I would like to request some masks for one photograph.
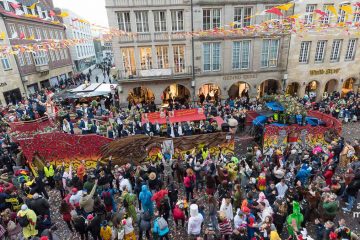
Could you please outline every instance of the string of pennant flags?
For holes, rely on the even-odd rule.
[[[189,37],[193,36],[198,37],[231,37],[235,36],[244,37],[250,36],[263,37],[277,37],[286,34],[295,34],[305,38],[307,33],[333,33],[340,34],[344,33],[349,34],[353,33],[360,36],[360,22],[349,21],[350,16],[360,15],[360,2],[340,5],[338,9],[332,5],[328,5],[325,10],[316,9],[310,13],[298,14],[286,16],[285,12],[289,11],[293,7],[295,3],[303,0],[296,0],[283,4],[279,5],[255,14],[246,18],[247,19],[253,18],[267,14],[276,14],[279,18],[266,21],[261,23],[239,28],[236,26],[241,26],[241,23],[235,21],[225,25],[220,28],[216,28],[209,30],[203,30],[191,32],[181,32],[168,34],[169,38],[174,35],[180,35],[185,37]],[[10,36],[9,39],[14,39],[29,40],[29,43],[14,45],[0,45],[0,55],[17,54],[27,52],[47,51],[70,47],[84,43],[90,39],[45,39],[47,40],[35,39],[34,35],[26,38],[24,32],[19,35]],[[71,21],[89,24],[93,30],[104,33],[102,38],[96,37],[96,40],[110,41],[115,37],[137,37],[139,33],[128,32],[106,27],[91,23],[85,19],[77,18],[72,18]],[[63,25],[67,28],[80,29],[74,24],[65,25],[54,17],[63,18],[69,17],[69,13],[63,11],[57,15],[52,9],[48,9],[51,23],[56,24]],[[39,18],[37,15],[27,14],[20,10],[21,6],[19,2],[25,0],[7,0],[15,11],[15,14],[27,18]],[[327,11],[337,18],[340,10],[344,12],[345,16],[343,21],[336,23],[323,23],[323,19],[329,15]],[[301,17],[309,14],[314,14],[314,21],[310,24],[306,23]],[[33,10],[39,2],[36,0],[28,0],[32,3],[26,7]],[[6,32],[0,32],[0,40],[6,40]]]

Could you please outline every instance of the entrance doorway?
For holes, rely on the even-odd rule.
[[[144,103],[148,101],[154,101],[155,99],[154,93],[148,88],[144,87],[136,87],[129,91],[128,96],[128,101],[133,103],[136,104],[140,103]]]
[[[185,86],[178,84],[173,84],[169,86],[163,91],[162,99],[164,104],[168,104],[170,100],[174,100],[179,102],[180,104],[184,104],[189,101],[190,96],[190,92]]]
[[[9,91],[3,93],[6,104],[11,104],[15,105],[22,100],[22,97],[21,92],[19,88],[16,88],[16,89]]]
[[[342,87],[342,91],[341,95],[343,96],[350,92],[350,91],[354,91],[355,84],[356,80],[354,78],[350,78],[348,79],[344,82]]]
[[[296,82],[293,82],[287,86],[286,93],[292,96],[297,96],[298,94],[298,92],[300,88],[300,84]]]
[[[280,85],[278,81],[277,80],[269,79],[270,80],[265,80],[265,81],[261,83],[258,89],[258,95],[260,98],[264,96],[265,95],[270,95],[278,93],[280,89]]]
[[[27,88],[29,93],[34,94],[34,93],[39,92],[39,86],[36,82],[35,84],[28,85]]]
[[[308,95],[311,100],[315,100],[317,98],[319,89],[319,82],[318,82],[314,80],[309,83],[308,84],[305,89],[305,93]]]
[[[229,98],[236,99],[234,98],[245,97],[249,98],[249,94],[250,88],[249,84],[248,84],[244,82],[240,82],[233,84],[228,91]]]
[[[329,94],[334,93],[332,92],[336,91],[338,85],[338,81],[336,79],[332,79],[330,80],[326,83],[324,92],[328,93]]]
[[[198,96],[200,100],[200,102],[203,102],[205,100],[209,102],[212,101],[217,101],[220,95],[221,95],[221,91],[219,86],[214,84],[204,84],[199,90]]]

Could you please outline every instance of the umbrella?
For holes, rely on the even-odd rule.
[[[267,120],[267,117],[265,116],[257,116],[253,121],[253,125],[257,126],[261,126],[265,124]]]

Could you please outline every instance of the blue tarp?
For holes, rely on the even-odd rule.
[[[284,127],[288,125],[284,124],[278,123],[273,123],[271,125],[277,126],[280,127]]]
[[[286,110],[284,108],[280,103],[276,102],[267,102],[266,105],[268,108],[274,111],[282,111]]]
[[[306,117],[305,119],[307,124],[311,125],[312,126],[316,126],[323,125],[324,123],[324,122],[317,118],[313,117]]]
[[[267,120],[267,117],[265,116],[257,116],[253,121],[253,125],[257,126],[261,126],[265,124]]]

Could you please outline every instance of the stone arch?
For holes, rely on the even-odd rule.
[[[169,103],[170,99],[171,100],[179,101],[182,104],[189,101],[191,96],[190,90],[185,86],[183,85],[174,83],[166,87],[163,92],[162,97],[163,103]]]
[[[203,84],[199,89],[197,94],[200,99],[203,97],[208,98],[210,98],[210,100],[214,100],[220,96],[221,96],[221,89],[219,85],[212,83],[205,83],[207,84]]]
[[[334,93],[332,92],[337,91],[338,87],[338,80],[334,79],[330,79],[330,80],[326,82],[324,92],[328,93],[329,94]]]
[[[248,83],[241,81],[238,82],[231,85],[228,91],[228,94],[229,98],[235,98],[244,96],[249,97],[250,90],[250,86]]]
[[[135,87],[129,90],[127,100],[136,104],[139,103],[143,103],[149,101],[153,101],[155,100],[155,96],[153,91],[150,88],[142,86],[138,86],[140,87]]]
[[[305,94],[307,94],[310,98],[314,98],[315,99],[319,97],[320,89],[320,82],[316,80],[313,80],[309,82],[308,83],[305,88]]]
[[[342,86],[341,95],[346,95],[348,92],[356,90],[355,89],[355,84],[357,80],[358,79],[356,79],[352,77],[351,77],[347,79],[343,82]]]
[[[275,79],[268,79],[261,82],[261,83],[258,87],[258,97],[262,97],[265,95],[269,95],[279,93],[281,90],[282,89],[280,81]]]
[[[296,82],[292,82],[290,83],[289,83],[286,89],[286,93],[292,96],[298,96],[299,92],[299,91],[301,87],[300,83]]]

